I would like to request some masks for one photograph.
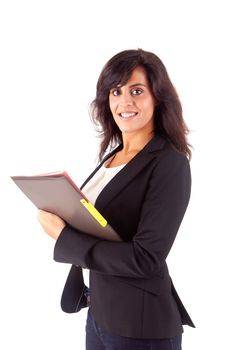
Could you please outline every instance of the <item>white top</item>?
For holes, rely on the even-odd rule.
[[[125,165],[125,164],[114,167],[106,167],[110,160],[107,160],[103,165],[88,182],[83,188],[82,191],[91,203],[94,204],[98,196],[103,189],[111,180]]]
[[[107,160],[102,166],[88,182],[82,189],[82,191],[84,194],[92,204],[95,204],[95,202],[98,196],[102,190],[107,184],[125,165],[125,164],[118,166],[110,168],[106,167],[113,158],[110,158],[110,160]],[[83,269],[83,274],[84,282],[87,287],[89,287],[89,270],[85,269]]]

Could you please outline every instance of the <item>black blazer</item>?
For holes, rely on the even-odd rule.
[[[188,159],[160,136],[156,136],[109,182],[99,195],[95,205],[112,226],[121,236],[124,242],[114,242],[102,240],[78,231],[68,226],[64,228],[55,245],[54,259],[59,262],[73,264],[64,289],[62,303],[64,311],[71,312],[77,311],[79,295],[78,291],[81,271],[79,267],[88,268],[90,273],[91,309],[99,326],[113,334],[137,338],[162,338],[176,336],[183,332],[182,324],[194,325],[177,294],[170,278],[166,262],[166,258],[172,246],[189,201],[191,182],[190,169]],[[84,184],[94,175],[98,168],[90,176]],[[120,149],[120,146],[107,157]]]

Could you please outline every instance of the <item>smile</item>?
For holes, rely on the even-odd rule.
[[[121,115],[119,116],[126,119],[129,118],[136,116],[138,113],[134,112],[124,112],[126,113],[122,113],[118,114]]]

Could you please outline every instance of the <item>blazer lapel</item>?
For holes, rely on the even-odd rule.
[[[155,157],[157,156],[157,151],[163,147],[166,142],[164,139],[159,136],[157,136],[151,140],[131,161],[126,164],[124,168],[117,173],[114,177],[104,188],[99,195],[97,199],[95,204],[96,208],[100,211],[104,210],[104,209],[113,198],[131,181],[132,181],[135,176],[142,171],[145,166]],[[109,155],[111,156],[119,150],[118,148]]]
[[[93,172],[91,173],[81,186],[80,188],[82,191],[82,189],[89,181],[102,166],[105,162],[108,159],[121,149],[122,149],[122,144],[121,144],[116,147],[116,148],[103,158],[103,159]]]

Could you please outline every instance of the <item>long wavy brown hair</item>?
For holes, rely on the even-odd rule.
[[[100,148],[99,157],[101,160],[107,149],[112,148],[122,142],[122,135],[120,130],[114,120],[109,105],[109,94],[111,89],[117,87],[125,85],[129,79],[134,69],[141,65],[145,70],[150,87],[156,103],[154,114],[155,135],[159,134],[171,142],[177,150],[183,153],[189,158],[191,158],[191,153],[190,146],[187,140],[187,136],[189,131],[183,118],[181,102],[175,89],[169,77],[166,69],[163,63],[158,56],[151,52],[145,51],[141,49],[135,50],[126,50],[117,54],[110,59],[103,68],[98,80],[96,90],[96,96],[91,105],[91,116],[94,123],[102,138]]]

